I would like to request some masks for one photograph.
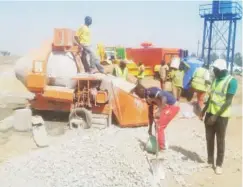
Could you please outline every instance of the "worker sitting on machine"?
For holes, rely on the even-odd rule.
[[[121,60],[119,64],[120,65],[116,65],[113,70],[113,73],[112,74],[117,77],[123,78],[124,80],[128,80],[128,68],[126,66],[127,62],[125,60]]]
[[[176,115],[179,111],[179,106],[177,106],[177,102],[175,97],[170,93],[162,90],[156,87],[151,87],[146,89],[145,87],[140,84],[136,84],[138,85],[131,91],[133,92],[141,98],[145,98],[149,106],[149,129],[148,131],[149,135],[152,135],[152,126],[154,121],[156,123],[155,124],[158,128],[157,135],[158,133],[158,142],[160,150],[167,149],[168,145],[165,141],[165,136],[164,131],[167,126],[169,123]],[[154,113],[154,109],[157,105],[157,109]]]
[[[74,37],[77,44],[83,49],[85,54],[84,55],[88,54],[90,58],[89,63],[89,65],[84,62],[86,60],[81,60],[86,68],[86,72],[87,71],[91,73],[94,72],[95,66],[100,73],[104,73],[104,69],[102,65],[101,66],[98,58],[97,58],[95,53],[94,52],[91,48],[90,43],[90,32],[89,27],[92,23],[92,18],[88,16],[86,16],[85,19],[85,24],[78,29],[75,37]]]

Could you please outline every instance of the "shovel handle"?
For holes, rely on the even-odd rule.
[[[159,148],[158,143],[158,126],[155,120],[154,119],[155,129],[156,143],[156,159],[157,161],[158,153],[158,146]]]

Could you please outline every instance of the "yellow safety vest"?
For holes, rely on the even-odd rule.
[[[139,70],[137,78],[142,79],[144,78],[145,74],[144,69],[144,65],[141,65],[140,67],[139,65],[138,72]]]
[[[115,76],[122,78],[126,80],[127,80],[128,76],[128,70],[126,67],[123,71],[119,66],[116,66],[115,69]]]
[[[207,87],[206,82],[204,78],[204,73],[205,75],[206,69],[201,67],[198,69],[197,69],[193,77],[193,79],[191,84],[192,88],[197,89],[195,90],[205,91],[205,92],[207,91]]]
[[[226,101],[227,89],[229,84],[233,77],[230,75],[228,75],[222,80],[216,84],[216,80],[213,82],[211,90],[210,97],[209,105],[207,111],[208,112],[214,115],[215,114],[220,110],[222,106]],[[220,115],[223,117],[230,117],[231,106],[230,106]]]
[[[182,89],[183,85],[183,81],[185,72],[182,70],[175,70],[171,72],[172,80],[172,84],[177,87],[181,87]]]

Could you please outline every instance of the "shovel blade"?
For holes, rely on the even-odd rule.
[[[153,176],[155,181],[159,182],[161,180],[165,179],[165,173],[163,165],[163,160],[161,159],[157,159],[159,160],[153,160],[151,165],[152,167]]]

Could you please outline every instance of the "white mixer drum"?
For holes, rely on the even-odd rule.
[[[70,88],[74,88],[76,85],[76,81],[71,78],[78,74],[78,72],[75,60],[74,59],[74,58],[70,52],[66,53],[60,52],[53,52],[51,53],[50,54],[47,63],[47,75],[50,80],[51,77],[51,85],[56,86],[61,86]]]
[[[49,85],[66,87],[70,88],[74,88],[76,85],[76,81],[72,80],[73,76],[77,75],[78,72],[76,64],[74,58],[70,52],[66,53],[62,52],[51,52],[48,59],[47,64],[47,76],[49,80]],[[33,58],[31,55],[27,55],[17,60],[14,68],[15,74],[18,80],[20,80],[25,86],[26,84],[26,78],[28,74],[31,70],[33,65]]]
[[[31,56],[24,56],[20,58],[16,61],[14,68],[15,74],[17,79],[23,83],[25,86],[26,84],[26,78],[28,74],[31,70],[33,65],[33,61]]]

